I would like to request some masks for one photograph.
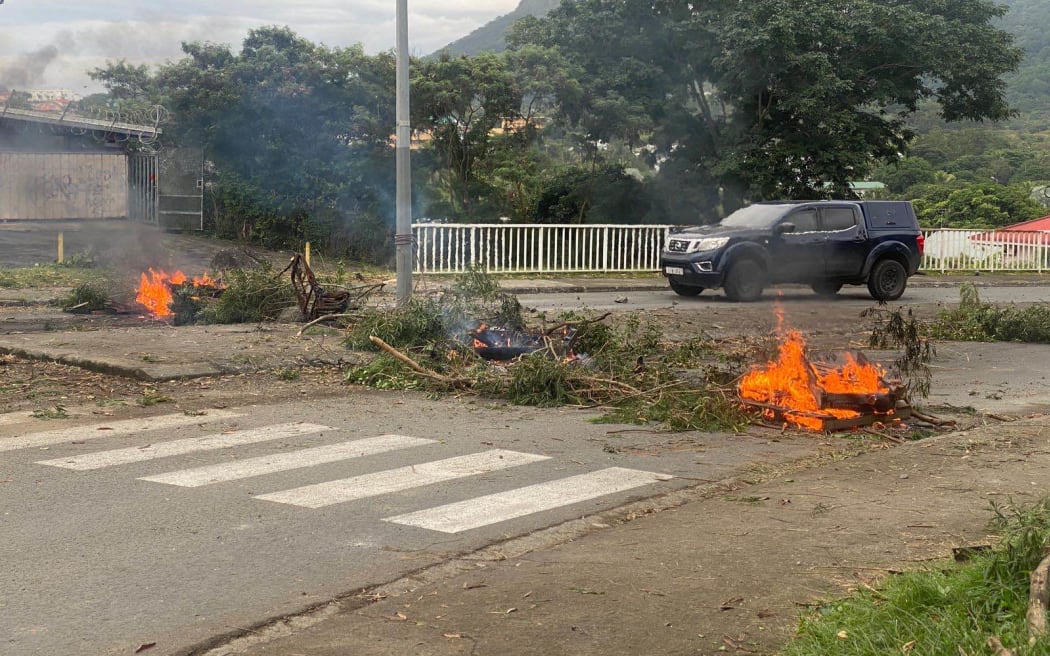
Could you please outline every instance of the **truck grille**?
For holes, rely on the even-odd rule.
[[[690,242],[686,240],[676,239],[670,239],[668,243],[668,248],[669,252],[684,253],[688,252]]]

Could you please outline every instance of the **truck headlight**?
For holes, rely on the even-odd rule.
[[[729,237],[720,237],[718,238],[705,238],[691,243],[689,252],[701,252],[717,250],[725,246],[729,241]]]

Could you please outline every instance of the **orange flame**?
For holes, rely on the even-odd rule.
[[[151,267],[146,273],[142,273],[135,300],[144,306],[154,317],[163,318],[173,316],[170,306],[173,300],[172,286],[183,285],[189,282],[198,287],[222,288],[221,284],[206,273],[191,279],[180,270],[170,274],[162,270],[155,270]]]
[[[739,393],[743,399],[774,407],[790,422],[801,427],[819,431],[823,429],[825,418],[849,419],[859,417],[860,413],[854,410],[823,407],[819,397],[822,393],[867,395],[886,394],[889,390],[884,381],[885,371],[878,365],[858,362],[849,352],[845,354],[846,364],[839,368],[822,373],[812,366],[806,356],[806,343],[800,332],[790,329],[781,341],[777,359],[763,366],[756,367],[743,377],[739,385]],[[783,315],[777,306],[778,326],[782,325]],[[767,416],[775,415],[774,410],[767,410]]]
[[[146,307],[152,315],[159,317],[167,317],[173,314],[170,309],[170,305],[173,299],[172,293],[169,283],[172,279],[167,273],[150,268],[147,273],[142,273],[140,277],[140,283],[137,290],[136,301]]]

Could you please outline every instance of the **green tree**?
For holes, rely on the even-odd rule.
[[[394,122],[394,58],[390,53],[367,57],[361,47],[334,48],[313,44],[287,28],[265,27],[250,31],[237,54],[227,45],[207,43],[183,43],[184,57],[151,71],[117,62],[93,73],[117,99],[149,99],[170,109],[174,122],[164,130],[169,141],[203,145],[212,172],[209,177],[210,218],[221,235],[251,238],[275,246],[297,246],[309,239],[321,247],[346,240],[338,236],[357,220],[373,225],[377,216],[386,220],[394,212],[387,189],[392,187],[393,155],[388,143]]]
[[[1021,57],[1008,34],[992,24],[1005,11],[988,0],[831,0],[721,0],[705,3],[671,0],[635,4],[611,0],[584,0],[563,4],[546,18],[514,33],[510,47],[520,47],[523,38],[559,48],[568,62],[582,72],[583,92],[577,102],[561,104],[563,119],[582,126],[592,142],[617,137],[629,141],[648,140],[669,160],[685,160],[679,171],[692,167],[716,182],[727,210],[750,198],[812,197],[849,194],[849,181],[863,178],[878,161],[893,161],[906,150],[910,135],[904,122],[925,100],[937,101],[944,120],[999,120],[1011,115],[1004,98],[1003,75],[1016,67]]]
[[[1000,185],[992,183],[967,185],[953,190],[943,187],[932,187],[927,190],[929,195],[915,199],[915,206],[922,226],[933,228],[968,228],[977,229],[1001,227],[1040,217],[1045,214],[1045,209],[1031,198],[1031,188],[1027,185]]]
[[[485,160],[493,153],[495,133],[499,129],[515,130],[515,121],[520,118],[523,99],[522,92],[509,71],[503,58],[492,54],[483,54],[474,58],[441,56],[438,60],[425,62],[415,68],[412,81],[414,126],[430,136],[429,147],[435,156],[435,180],[443,194],[445,210],[450,215],[469,220],[491,214],[491,195],[481,171]]]

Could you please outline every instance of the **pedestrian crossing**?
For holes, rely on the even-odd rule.
[[[258,503],[278,504],[312,510],[419,490],[425,492],[409,498],[426,500],[440,486],[475,478],[483,489],[487,484],[485,475],[500,472],[521,472],[511,477],[543,479],[549,474],[529,466],[555,461],[551,456],[497,448],[463,454],[439,440],[396,434],[354,438],[317,446],[302,446],[296,442],[346,438],[338,428],[319,423],[291,422],[226,430],[220,422],[246,416],[234,411],[211,411],[205,416],[169,415],[38,432],[0,440],[0,452],[78,443],[91,450],[73,455],[37,461],[33,464],[88,474],[102,470],[118,471],[133,464],[162,470],[135,477],[144,482],[184,488],[198,488],[249,479],[257,481],[252,486],[265,487],[266,476],[346,461],[363,463],[359,470],[390,459],[369,460],[373,456],[405,452],[404,461],[416,463],[392,468],[379,464],[375,470],[355,476],[256,494],[253,498]],[[456,534],[671,480],[669,475],[617,467],[609,468],[482,494],[468,499],[378,519],[386,523],[451,534]],[[226,462],[171,470],[168,459],[225,452]],[[94,440],[106,436],[123,436],[148,444],[96,451]],[[283,451],[260,456],[244,455],[242,451],[281,440]],[[206,434],[178,439],[164,439],[165,431],[178,428]]]

